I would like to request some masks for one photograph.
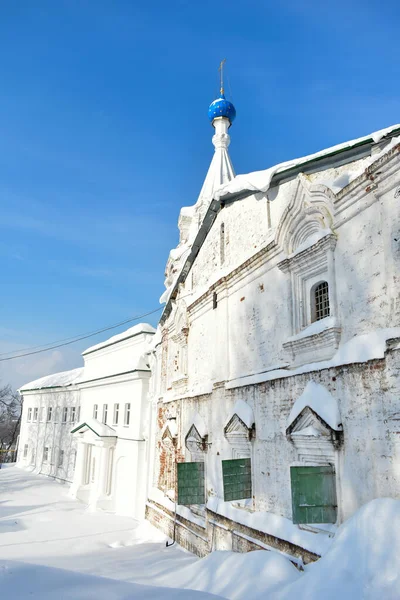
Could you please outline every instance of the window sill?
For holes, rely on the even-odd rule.
[[[341,329],[336,319],[332,317],[328,317],[312,324],[283,344],[283,347],[289,355],[291,359],[291,367],[297,367],[305,364],[329,360],[333,357],[339,345],[341,334]]]
[[[333,524],[298,524],[299,529],[310,532],[319,534],[321,533],[326,535],[331,538],[334,537],[337,529],[337,525]]]

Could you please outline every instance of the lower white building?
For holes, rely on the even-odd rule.
[[[23,386],[20,391],[23,397],[23,409],[18,460],[19,466],[26,467],[30,466],[38,472],[71,483],[71,493],[91,507],[112,511],[124,515],[140,518],[144,516],[149,453],[148,440],[149,416],[148,391],[150,369],[145,355],[155,332],[149,324],[139,324],[83,352],[84,367],[42,378]]]
[[[74,370],[59,373],[41,378],[25,385],[19,390],[23,398],[23,409],[22,413],[18,455],[18,465],[24,467],[31,467],[39,473],[51,476],[62,481],[71,482],[73,478],[76,458],[76,442],[69,433],[80,418],[80,392],[77,382],[83,371],[82,367]]]
[[[99,508],[138,518],[144,517],[146,494],[149,413],[148,404],[148,386],[151,373],[144,354],[155,331],[150,325],[140,325],[133,328],[83,352],[85,367],[79,384],[82,404],[81,420],[71,432],[78,445],[76,466],[72,490],[75,496],[94,508]]]

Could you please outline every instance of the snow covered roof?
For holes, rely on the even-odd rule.
[[[168,418],[163,427],[161,432],[162,436],[164,435],[168,428],[170,434],[173,438],[177,437],[178,433],[178,428],[176,420],[176,418]]]
[[[313,154],[281,163],[273,166],[267,169],[237,176],[228,183],[220,187],[214,194],[214,198],[219,200],[227,195],[234,195],[239,194],[244,191],[259,192],[265,193],[270,187],[274,175],[288,170],[295,167],[327,157],[364,144],[370,141],[377,143],[383,138],[392,132],[400,130],[400,123],[392,126],[372,133],[366,136],[348,141],[323,150]]]
[[[156,331],[154,327],[146,323],[140,323],[130,328],[125,331],[114,336],[104,341],[90,347],[83,352],[81,356],[94,352],[110,345],[116,344],[121,341],[140,334],[143,333],[155,334]]]
[[[341,423],[342,421],[338,404],[336,400],[325,387],[311,380],[307,384],[305,390],[295,402],[290,413],[287,425],[288,428],[307,406],[310,408],[334,430],[339,431],[342,429]]]
[[[83,433],[89,430],[99,437],[117,437],[115,429],[93,418],[89,418],[84,421],[80,422],[70,433]]]
[[[395,136],[400,134],[400,124],[396,124],[390,127],[374,132],[366,136],[348,141],[313,154],[281,163],[264,170],[244,175],[238,175],[214,191],[213,198],[203,219],[202,224],[195,237],[190,239],[184,248],[185,252],[176,268],[176,275],[160,299],[160,303],[166,303],[160,319],[161,326],[170,315],[172,308],[172,301],[176,298],[180,284],[184,282],[220,210],[223,203],[238,200],[258,192],[266,192],[270,186],[295,178],[300,172],[311,173],[324,170],[335,164],[347,164],[351,162],[368,156],[370,160],[365,164],[369,166],[390,150],[394,143],[400,143],[400,137],[394,138]],[[385,147],[379,155],[371,155],[371,147],[385,138],[393,138],[390,147]],[[190,214],[191,207],[184,207],[184,214]]]
[[[237,400],[234,406],[233,410],[226,421],[225,428],[229,423],[234,415],[237,415],[240,419],[246,426],[250,430],[255,422],[254,414],[252,409],[250,405],[246,402],[242,400]]]
[[[189,420],[190,426],[194,426],[201,437],[203,438],[208,435],[208,430],[204,421],[197,411],[194,411]]]
[[[22,386],[18,391],[21,392],[47,388],[66,387],[73,385],[78,381],[83,372],[83,367],[61,372],[60,372],[37,379]]]

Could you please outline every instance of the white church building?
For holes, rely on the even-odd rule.
[[[336,527],[370,499],[387,496],[400,499],[400,294],[400,125],[265,170],[235,177],[228,150],[235,109],[222,95],[210,105],[209,116],[214,129],[214,156],[196,204],[182,209],[178,221],[180,244],[170,252],[166,272],[164,307],[152,359],[153,422],[155,426],[154,485],[146,508],[147,518],[200,556],[214,549],[248,550],[273,547],[305,562],[315,560],[325,549]]]
[[[222,92],[209,109],[215,151],[197,202],[179,212],[179,245],[171,251],[167,262],[163,311],[157,331],[142,323],[83,352],[84,368],[44,378],[20,388],[24,401],[18,464],[70,482],[74,495],[92,507],[148,519],[194,553],[202,556],[215,549],[243,551],[274,548],[291,556],[294,562],[313,562],[326,550],[337,527],[365,503],[376,497],[400,498],[400,207],[400,125],[259,172],[235,176],[228,150],[235,109]]]
[[[146,353],[156,330],[148,324],[139,324],[83,352],[84,367],[42,378],[23,386],[20,390],[23,400],[23,409],[18,458],[19,465],[70,483],[72,494],[92,508],[108,510],[137,518],[143,518],[147,489],[149,442],[148,436],[149,418],[148,392],[150,372]]]

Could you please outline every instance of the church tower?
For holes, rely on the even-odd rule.
[[[215,193],[219,187],[228,183],[236,176],[228,151],[230,140],[228,132],[236,116],[235,106],[225,98],[223,78],[223,67],[225,60],[220,63],[220,94],[210,105],[208,111],[208,117],[215,131],[212,140],[214,147],[214,154],[199,195],[195,205],[181,208],[178,224],[180,235],[178,247],[170,251],[165,274],[166,278],[164,284],[166,289],[159,302],[165,302],[169,295],[169,291],[176,277],[183,265],[190,251],[193,242],[198,232]]]
[[[230,143],[230,138],[228,131],[236,116],[236,111],[234,105],[225,98],[222,73],[223,63],[221,63],[221,84],[219,97],[210,104],[208,111],[208,116],[211,123],[215,130],[212,142],[215,148],[214,155],[200,193],[199,198],[196,204],[206,202],[205,210],[207,210],[209,203],[213,196],[214,191],[219,187],[231,181],[235,176],[233,166],[228,152],[228,148]]]

